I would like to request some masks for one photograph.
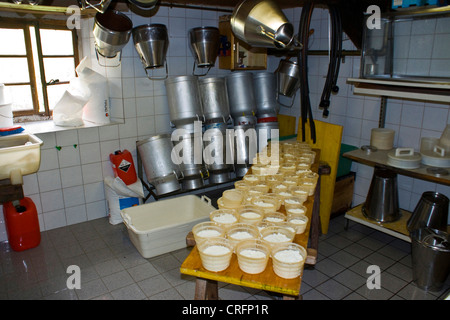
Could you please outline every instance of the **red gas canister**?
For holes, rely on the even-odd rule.
[[[3,203],[3,210],[8,240],[11,247],[14,251],[21,251],[35,247],[39,245],[41,239],[39,223],[36,207],[33,201],[30,198],[26,197],[20,200],[20,205],[14,206],[12,202]]]
[[[112,165],[115,177],[119,177],[126,185],[134,184],[137,180],[137,176],[132,156],[130,152],[125,149],[123,152],[119,150],[115,151],[114,154],[110,154],[110,161]]]

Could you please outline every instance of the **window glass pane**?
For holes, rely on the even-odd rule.
[[[61,81],[68,81],[75,77],[75,67],[73,58],[44,58],[45,79],[48,82],[53,79],[55,80],[58,79]]]
[[[47,91],[49,106],[50,110],[54,110],[53,109],[55,105],[59,100],[62,96],[65,91],[69,86],[69,84],[62,84],[60,85],[55,85],[49,86],[47,87]]]
[[[23,29],[14,29],[0,28],[0,38],[2,42],[0,46],[0,55],[26,55],[26,51],[24,37],[24,33]]]
[[[30,82],[27,58],[0,58],[0,83],[13,83]]]
[[[40,29],[41,42],[43,55],[72,55],[74,54],[72,38],[72,31],[68,30],[58,30],[44,29]]]
[[[33,110],[33,104],[32,100],[31,89],[29,85],[19,85],[17,86],[8,86],[9,91],[11,95],[12,109],[14,111]]]

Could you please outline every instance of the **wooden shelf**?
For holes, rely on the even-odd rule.
[[[411,213],[407,211],[400,209],[401,214],[400,218],[396,221],[387,223],[381,223],[371,219],[365,217],[362,212],[362,208],[363,204],[353,208],[345,214],[345,218],[358,223],[390,235],[405,241],[411,242],[408,231],[406,227],[408,219],[411,217]]]
[[[450,185],[450,174],[443,176],[437,176],[433,174],[428,173],[427,169],[432,167],[422,164],[416,169],[404,169],[391,166],[387,163],[389,150],[378,150],[369,154],[367,152],[360,149],[357,149],[343,154],[344,157],[348,158],[357,162],[371,166],[382,166],[388,168],[393,171],[399,174],[415,178],[437,183],[446,185]],[[450,172],[450,168],[446,169]]]
[[[0,11],[9,12],[14,12],[26,14],[40,14],[44,15],[51,14],[63,15],[70,14],[72,13],[67,13],[67,6],[54,6],[40,5],[18,4],[0,2]],[[94,9],[86,9],[79,12],[84,16],[95,15],[97,11]],[[72,5],[77,5],[76,3],[72,3]]]

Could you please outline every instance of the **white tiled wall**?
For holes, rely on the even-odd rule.
[[[110,85],[111,113],[114,118],[125,119],[124,123],[95,128],[77,129],[38,135],[44,142],[41,152],[42,156],[41,168],[37,173],[24,177],[24,193],[33,199],[38,209],[41,231],[103,217],[108,213],[104,191],[103,180],[106,175],[113,175],[108,154],[118,149],[129,149],[137,163],[135,142],[155,133],[170,131],[169,116],[164,81],[152,81],[147,78],[131,40],[123,51],[121,66],[117,68],[100,67],[96,61],[92,37],[93,19],[82,20],[81,41],[83,53],[92,59],[92,68],[107,77]],[[351,86],[346,83],[347,77],[359,77],[360,57],[346,57],[340,69],[339,93],[331,98],[330,116],[323,120],[321,111],[317,108],[328,68],[328,56],[309,56],[309,74],[312,104],[315,118],[344,126],[343,143],[359,146],[370,143],[370,128],[377,127],[380,99],[375,97],[353,95]],[[188,45],[187,30],[199,26],[217,26],[219,16],[225,13],[204,10],[161,7],[155,16],[147,18],[128,13],[135,26],[146,23],[165,23],[169,31],[168,67],[170,75],[191,75],[194,61]],[[388,99],[386,126],[396,130],[395,145],[419,147],[420,137],[439,137],[449,119],[449,105],[394,99]],[[400,176],[399,181],[400,204],[402,208],[412,210],[423,191],[434,190],[450,196],[450,188],[440,185]],[[328,10],[314,9],[311,26],[315,31],[310,44],[310,49],[328,49]],[[355,205],[365,200],[372,175],[372,168],[354,163],[353,170],[357,172],[354,200]],[[284,10],[297,31],[301,8]],[[300,116],[299,95],[297,95],[295,103],[291,109],[282,107],[280,113]],[[268,57],[268,71],[274,71],[278,66],[279,58]],[[0,242],[7,239],[2,215],[0,215]],[[209,75],[227,75],[229,71],[212,68]],[[354,49],[349,39],[344,42],[344,49]]]

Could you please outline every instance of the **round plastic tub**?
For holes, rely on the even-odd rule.
[[[244,240],[255,239],[259,238],[260,234],[258,228],[254,225],[249,224],[245,223],[236,223],[229,227],[226,232],[226,237],[229,241],[234,250],[236,248],[237,244]]]
[[[274,248],[271,253],[272,257],[273,269],[276,275],[283,278],[288,279],[292,279],[297,277],[301,274],[306,257],[307,253],[305,249],[301,246],[295,243],[279,244]]]
[[[269,259],[270,253],[270,247],[264,240],[256,239],[252,239],[248,240],[245,240],[239,243],[236,248],[236,251],[238,262],[240,269],[246,273],[252,274],[256,274],[260,273],[264,271],[267,265]]]
[[[256,206],[265,213],[278,210],[278,203],[277,199],[265,196],[261,196],[252,199],[252,204]]]
[[[293,240],[295,236],[295,233],[286,228],[274,225],[275,226],[268,226],[268,227],[261,230],[260,229],[261,238],[269,243],[272,249],[281,244],[288,243],[292,243]]]
[[[305,232],[308,221],[309,220],[308,217],[302,214],[289,214],[287,218],[287,222],[288,222],[295,227],[296,234],[301,234]]]
[[[224,205],[230,207],[234,207],[239,206],[242,204],[244,196],[242,192],[238,190],[234,189],[229,189],[231,190],[225,190],[222,194],[222,200]]]
[[[233,252],[233,248],[229,241],[225,238],[221,237],[216,237],[214,238],[209,238],[197,245],[198,248],[203,267],[207,270],[214,272],[222,271],[229,267],[230,262]]]
[[[274,211],[270,212],[266,212],[262,221],[265,222],[271,223],[276,225],[282,222],[286,221],[286,215],[282,213]]]
[[[237,212],[239,215],[239,221],[242,223],[246,223],[256,225],[260,222],[261,222],[264,216],[264,215],[261,209],[256,206],[252,205],[244,205],[239,208]]]
[[[234,209],[219,209],[215,210],[210,213],[210,220],[221,226],[226,230],[232,225],[238,222],[239,221],[239,217]]]
[[[204,241],[209,238],[216,237],[224,237],[225,235],[225,230],[223,227],[212,221],[206,221],[195,225],[192,229],[192,230],[196,244],[198,244]]]

